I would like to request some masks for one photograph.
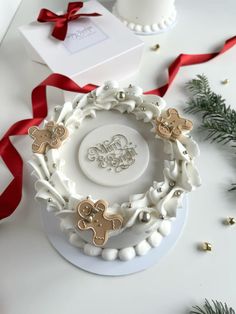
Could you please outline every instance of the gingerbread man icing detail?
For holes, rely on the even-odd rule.
[[[156,131],[159,136],[166,139],[175,140],[181,137],[182,134],[189,131],[193,128],[193,124],[191,121],[181,117],[180,116],[177,110],[173,108],[171,108],[166,111],[166,115],[165,117],[163,116],[156,118]]]
[[[95,203],[90,200],[84,200],[79,203],[77,207],[78,212],[79,216],[78,227],[81,230],[92,230],[93,234],[93,244],[96,246],[104,246],[108,239],[109,235],[109,231],[114,230],[118,230],[122,227],[123,219],[120,215],[110,215],[105,212],[109,204],[104,200],[100,200]]]
[[[54,148],[58,148],[62,145],[62,141],[66,139],[68,135],[68,131],[63,125],[57,124],[53,121],[51,121],[46,124],[44,129],[39,129],[38,127],[34,126],[30,127],[28,131],[28,133],[30,136],[34,141],[32,145],[32,149],[33,153],[44,154],[45,154],[46,150]]]

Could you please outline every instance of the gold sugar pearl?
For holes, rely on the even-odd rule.
[[[225,222],[226,222],[227,225],[232,225],[236,224],[236,219],[233,217],[228,217]]]
[[[206,252],[208,251],[208,252],[212,251],[212,247],[211,243],[207,242],[203,242],[201,246],[201,249]]]
[[[144,223],[148,223],[151,219],[151,216],[149,212],[145,211],[141,211],[138,216],[140,222]]]
[[[164,220],[165,218],[166,217],[162,214],[160,214],[159,217],[159,219]]]
[[[90,223],[92,222],[93,218],[92,216],[88,216],[87,218],[86,216],[86,221]]]
[[[182,193],[182,191],[180,190],[178,190],[174,192],[175,197],[176,196],[180,196]]]
[[[152,52],[153,51],[158,51],[160,49],[160,45],[158,44],[157,44],[151,47]]]
[[[224,85],[230,84],[228,83],[230,82],[229,79],[224,79],[224,81],[223,79],[221,83]]]

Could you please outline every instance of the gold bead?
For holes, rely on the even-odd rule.
[[[88,222],[92,222],[93,218],[92,216],[88,216],[87,218],[86,216],[86,221]]]
[[[201,246],[202,250],[205,251],[212,251],[212,247],[211,243],[207,242],[203,242]]]
[[[224,79],[222,82],[223,85],[226,85],[230,82],[229,79]]]
[[[236,223],[236,219],[233,217],[229,217],[226,219],[226,223],[229,225],[234,225]]]
[[[174,187],[175,186],[175,182],[173,181],[172,180],[169,184],[170,187]]]
[[[156,51],[158,51],[160,49],[160,45],[158,44],[157,44],[153,46],[152,45],[151,50]]]
[[[117,100],[121,101],[125,100],[126,96],[125,92],[123,91],[119,91],[116,96]]]
[[[142,211],[140,212],[138,218],[139,216],[139,221],[144,223],[148,223],[150,221],[151,217],[150,213],[146,211]]]
[[[175,191],[174,195],[176,196],[180,196],[182,193],[182,191],[180,190],[176,190],[178,191]]]
[[[164,220],[165,218],[166,217],[162,214],[160,214],[159,217],[159,219]]]

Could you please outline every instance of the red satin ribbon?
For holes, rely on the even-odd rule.
[[[54,27],[52,32],[52,36],[57,39],[63,41],[64,41],[65,38],[67,33],[68,25],[69,22],[80,18],[81,17],[88,16],[92,17],[97,16],[101,16],[101,14],[97,13],[85,13],[77,14],[77,13],[83,6],[83,2],[72,2],[68,4],[67,12],[65,14],[59,15],[58,15],[51,11],[47,9],[43,8],[40,12],[37,21],[42,23],[46,22],[50,22],[54,23]]]
[[[14,178],[4,191],[0,196],[0,220],[9,216],[16,210],[22,196],[23,162],[21,157],[10,141],[10,136],[21,135],[28,134],[28,128],[35,125],[39,125],[47,116],[47,103],[46,90],[47,86],[55,87],[63,90],[81,93],[87,93],[96,88],[97,86],[91,84],[81,87],[64,75],[58,74],[52,74],[36,87],[32,92],[32,104],[33,118],[19,121],[12,125],[10,128],[0,141],[0,155],[8,168],[12,174]],[[219,52],[205,54],[191,55],[182,54],[178,56],[168,69],[168,74],[169,78],[167,84],[164,85],[156,89],[146,92],[145,94],[155,94],[163,97],[174,80],[180,68],[181,67],[206,62],[225,52],[231,48],[236,44],[236,36],[227,40]]]

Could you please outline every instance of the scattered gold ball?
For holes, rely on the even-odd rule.
[[[229,84],[230,80],[229,82],[229,79],[224,79],[222,82],[223,85],[225,85]]]
[[[202,243],[201,247],[203,251],[212,251],[212,247],[211,243],[207,242],[203,242],[205,243]]]
[[[116,96],[116,99],[120,101],[121,101],[125,100],[126,96],[126,95],[124,91],[119,91]]]
[[[176,196],[180,196],[182,193],[182,191],[180,190],[176,190],[178,191],[175,191],[174,195]]]
[[[157,44],[151,47],[152,52],[153,51],[158,51],[160,49],[160,45],[158,44]]]
[[[162,214],[160,214],[159,217],[159,219],[164,220],[165,218],[166,217]]]
[[[142,211],[140,212],[138,217],[140,222],[144,223],[148,223],[151,219],[151,216],[149,212],[145,211]]]
[[[233,217],[228,217],[226,220],[226,224],[231,225],[232,225],[236,224],[236,219]]]
[[[87,218],[86,216],[86,221],[88,222],[92,222],[93,218],[92,216],[88,216]]]

